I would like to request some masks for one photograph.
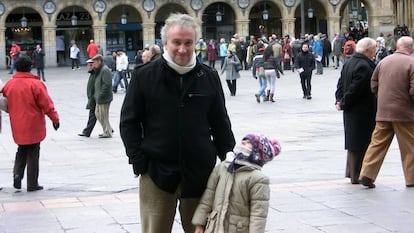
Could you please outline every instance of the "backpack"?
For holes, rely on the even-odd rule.
[[[349,44],[347,45],[346,46],[345,51],[345,55],[352,55],[354,52],[353,44]]]

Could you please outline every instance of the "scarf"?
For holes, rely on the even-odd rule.
[[[182,75],[189,72],[195,67],[196,63],[196,55],[194,51],[190,61],[187,65],[183,66],[177,64],[173,61],[168,52],[166,48],[164,48],[163,58],[167,61],[167,65],[173,69],[178,73],[181,75]]]
[[[252,152],[252,150],[242,146],[236,146],[233,151],[234,151],[235,156],[233,160],[227,169],[228,172],[233,173],[240,167],[244,164],[237,161],[247,161],[249,156]]]

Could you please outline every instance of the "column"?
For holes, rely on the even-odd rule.
[[[5,32],[6,28],[4,27],[0,27],[0,55],[1,53],[0,60],[0,69],[5,69],[7,68],[6,63],[6,56],[9,54],[6,54],[6,49]]]
[[[283,18],[281,19],[282,25],[282,35],[279,36],[282,37],[287,34],[294,37],[295,37],[295,18]]]
[[[336,34],[340,34],[342,32],[340,23],[341,17],[339,16],[330,16],[329,18],[328,16],[328,20],[327,24],[328,28],[327,34],[328,32],[328,38],[332,38],[332,37],[336,32]]]
[[[249,24],[250,20],[246,19],[248,20],[242,19],[244,20],[236,20],[235,23],[235,31],[239,36],[243,36],[244,37],[249,36]]]
[[[95,25],[93,26],[94,36],[94,40],[96,44],[100,46],[105,56],[106,52],[106,26],[101,24],[97,25]]]
[[[42,27],[43,47],[45,53],[45,57],[44,59],[45,63],[45,67],[57,67],[57,62],[56,41],[56,26],[52,25],[47,25],[49,26],[44,26]]]
[[[151,45],[155,43],[155,29],[156,23],[142,23],[143,37],[143,46],[145,46],[147,44]]]
[[[376,15],[369,17],[369,37],[374,38],[378,37],[380,33],[384,33],[385,35],[389,32],[393,32],[395,26],[393,25],[394,19],[393,15],[386,15],[384,11],[384,15]]]

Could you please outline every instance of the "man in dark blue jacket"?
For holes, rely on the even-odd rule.
[[[185,232],[194,232],[194,227],[191,223],[192,217],[199,200],[205,188],[209,176],[216,163],[217,156],[223,161],[227,152],[233,149],[235,141],[225,104],[223,90],[217,72],[197,61],[195,53],[195,45],[200,37],[201,31],[197,20],[185,14],[171,14],[161,32],[165,50],[161,58],[135,68],[128,91],[125,97],[121,112],[120,129],[122,139],[135,175],[140,175],[140,205],[142,228],[142,232],[157,233],[171,232],[178,199],[182,224]]]

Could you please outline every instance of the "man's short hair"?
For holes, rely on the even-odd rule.
[[[172,13],[166,20],[164,25],[161,30],[161,38],[164,43],[166,43],[168,39],[168,32],[171,27],[177,26],[186,27],[190,27],[194,30],[195,34],[194,43],[195,44],[201,36],[201,27],[195,18],[189,15],[180,13]]]
[[[32,63],[31,58],[27,56],[22,56],[18,57],[15,63],[16,71],[21,72],[29,72],[31,71]]]
[[[155,44],[150,47],[150,51],[155,55],[161,54],[161,49],[159,45]]]

